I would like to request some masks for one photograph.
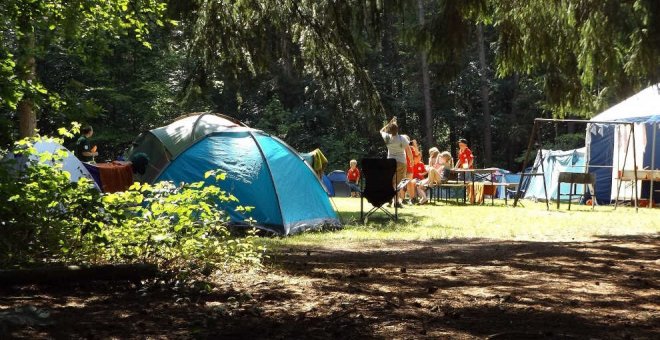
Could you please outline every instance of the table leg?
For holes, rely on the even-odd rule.
[[[560,193],[561,182],[558,182],[557,195],[557,208],[559,211],[560,207],[560,205],[561,191]]]

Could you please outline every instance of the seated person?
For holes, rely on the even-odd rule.
[[[430,186],[434,186],[438,185],[441,181],[441,172],[444,164],[438,148],[434,147],[429,150],[430,157],[428,165],[426,169],[428,173],[428,177],[425,185]]]
[[[349,163],[350,167],[347,172],[347,182],[350,188],[351,192],[351,197],[359,197],[360,187],[359,189],[360,172],[357,166],[357,161],[353,159]]]
[[[421,157],[419,157],[413,167],[413,177],[412,184],[416,191],[416,195],[420,198],[418,202],[420,204],[425,204],[428,200],[426,195],[426,191],[424,185],[419,184],[426,181],[425,177],[427,173],[425,164],[421,161]]]
[[[451,155],[448,151],[442,151],[444,152],[440,153],[440,157],[442,161],[442,166],[440,174],[440,182],[444,182],[448,181],[451,171],[453,167],[453,159]]]

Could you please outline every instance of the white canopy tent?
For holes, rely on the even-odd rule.
[[[587,162],[588,172],[597,174],[596,197],[601,201],[609,201],[617,199],[617,192],[620,198],[631,199],[635,194],[635,189],[644,196],[653,197],[653,181],[647,195],[643,189],[642,182],[638,180],[636,188],[634,184],[621,186],[619,192],[619,170],[633,170],[636,163],[638,169],[659,169],[660,155],[658,131],[660,119],[660,83],[647,88],[592,118],[591,121],[598,122],[608,121],[633,123],[635,125],[623,124],[591,123],[587,125],[586,141],[587,151]]]

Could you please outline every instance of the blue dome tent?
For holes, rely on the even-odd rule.
[[[257,227],[283,235],[324,227],[339,227],[340,223],[327,195],[315,173],[294,150],[282,141],[262,131],[250,128],[227,117],[205,114],[200,114],[184,118],[165,127],[152,130],[138,137],[131,153],[144,151],[147,155],[164,158],[154,162],[161,169],[152,169],[152,178],[142,179],[151,182],[166,181],[191,183],[201,181],[212,182],[237,198],[239,202],[225,202],[219,203],[229,215],[233,224],[242,225],[249,218],[255,220]],[[219,170],[227,174],[226,179],[216,183],[213,179],[205,179],[204,174],[210,170]],[[167,130],[175,133],[186,132],[173,138],[158,138]],[[249,213],[234,210],[238,205],[256,207]],[[179,140],[173,148],[166,145],[173,140]],[[204,128],[203,134],[195,130],[200,126]]]

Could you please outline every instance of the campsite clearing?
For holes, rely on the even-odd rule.
[[[435,206],[407,207],[401,211],[401,221],[396,224],[375,217],[365,226],[354,223],[359,214],[359,199],[335,199],[348,227],[341,231],[308,233],[291,237],[264,240],[271,249],[264,269],[255,272],[218,277],[211,294],[196,295],[167,291],[141,292],[127,284],[119,285],[100,284],[62,288],[28,287],[0,292],[0,310],[29,305],[47,309],[51,323],[17,330],[12,335],[34,338],[57,337],[132,338],[248,338],[252,339],[293,338],[490,338],[494,339],[555,338],[652,339],[659,333],[660,224],[657,210],[598,207],[593,212],[580,205],[573,211],[545,211],[545,205],[526,202],[524,208],[480,206]]]

